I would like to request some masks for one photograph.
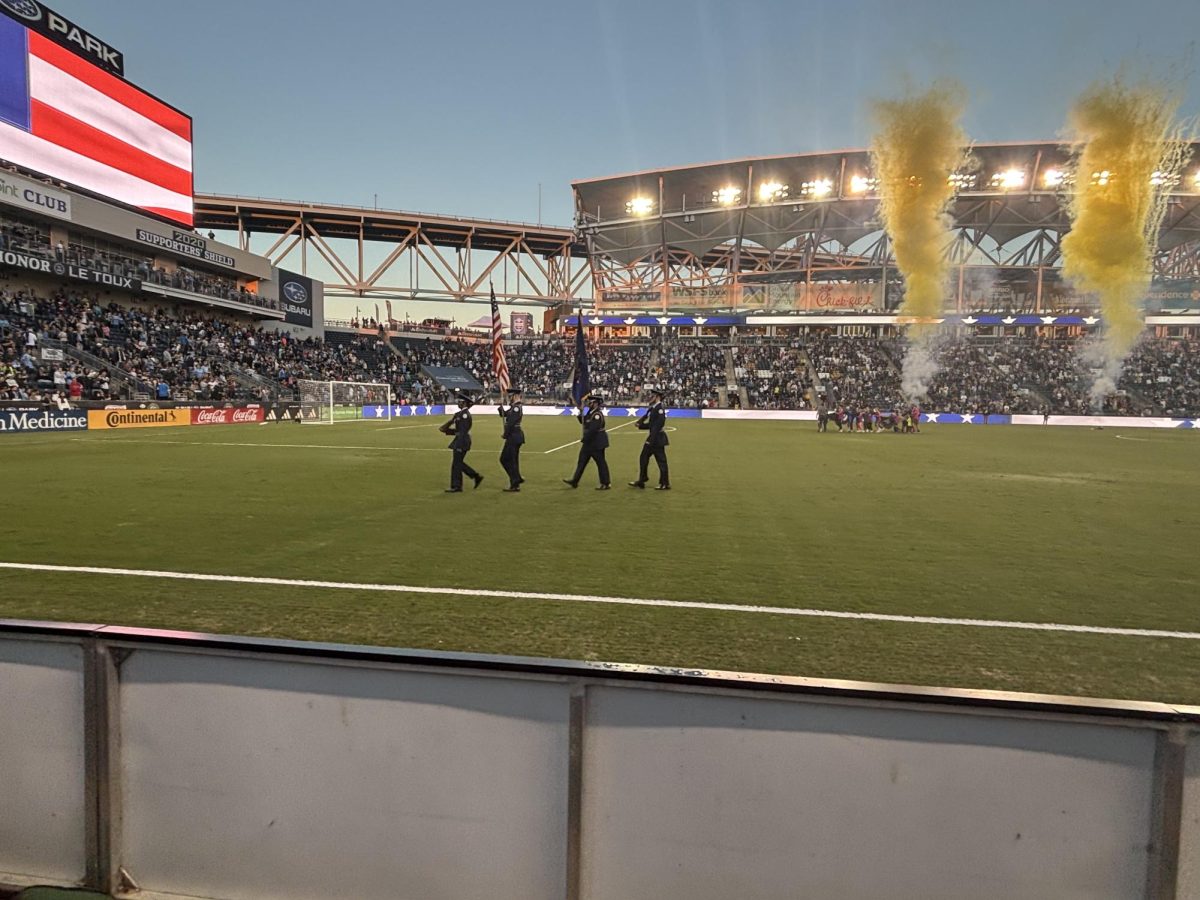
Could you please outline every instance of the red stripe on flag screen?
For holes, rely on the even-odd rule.
[[[13,81],[0,77],[2,108],[25,110],[28,118],[12,121],[0,120],[0,159],[188,227],[193,224],[192,122],[189,117],[45,38],[8,19],[6,28],[20,27],[24,32],[25,66],[27,77]],[[12,58],[5,65],[19,65],[20,61]]]

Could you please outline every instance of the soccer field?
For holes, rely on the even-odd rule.
[[[927,425],[921,435],[816,433],[814,423],[672,420],[672,492],[629,489],[643,435],[626,419],[610,419],[613,491],[596,493],[594,469],[575,492],[560,482],[574,467],[578,426],[571,418],[528,417],[522,494],[501,493],[500,420],[479,415],[470,461],[487,477],[480,489],[445,495],[450,458],[437,418],[337,424],[201,427],[9,437],[0,446],[6,512],[0,524],[0,562],[122,569],[121,574],[0,568],[0,617],[80,621],[281,637],[938,685],[1200,703],[1200,489],[1200,436],[1186,431]],[[148,577],[143,570],[323,583],[315,585]],[[1001,622],[1065,627],[1003,627]]]

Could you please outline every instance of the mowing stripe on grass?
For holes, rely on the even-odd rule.
[[[580,443],[579,439],[542,452],[544,454],[548,454]],[[607,429],[610,434],[631,424],[635,424],[637,420],[632,420],[612,429]]]
[[[359,450],[384,452],[427,451],[444,452],[443,448],[425,447],[414,448],[402,447],[345,445],[340,444],[320,445],[243,442],[225,442],[136,439],[113,439],[113,443],[171,444],[210,447],[218,446],[229,447],[253,447],[343,450]],[[79,442],[86,439],[72,439]]]
[[[906,615],[733,604],[727,603],[535,592],[344,582],[116,568],[8,562],[0,562],[0,569],[132,577],[362,591],[598,603],[823,618],[889,622],[922,625],[959,626],[1120,636],[1200,640],[1200,633],[1167,630]]]

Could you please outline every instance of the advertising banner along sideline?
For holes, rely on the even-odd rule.
[[[177,409],[115,410],[94,410],[87,412],[88,429],[109,429],[184,426],[192,424],[191,410],[184,408]]]
[[[206,407],[204,408],[191,408],[191,425],[213,425],[251,423],[263,423],[267,411],[261,407],[220,408]]]
[[[20,433],[58,431],[76,431],[85,430],[88,426],[88,414],[81,410],[8,410],[0,410],[0,433]]]

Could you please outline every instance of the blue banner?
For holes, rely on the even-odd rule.
[[[86,430],[88,422],[87,412],[79,410],[0,410],[0,433],[19,433]]]
[[[450,407],[443,405],[393,405],[390,414],[392,418],[401,416],[450,415],[457,411],[457,407]],[[362,407],[362,419],[385,419],[389,417],[388,407],[384,405],[376,405]]]

